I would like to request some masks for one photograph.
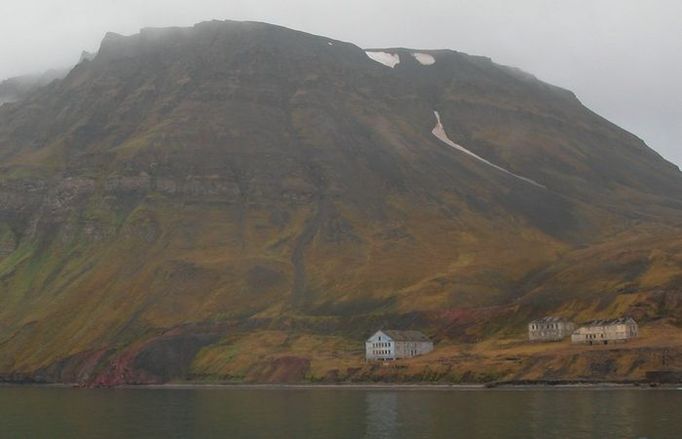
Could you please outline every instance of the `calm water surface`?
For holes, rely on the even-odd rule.
[[[558,438],[619,438],[682,439],[682,390],[584,389],[484,390],[474,391],[355,389],[269,389],[255,388],[203,389],[141,389],[85,390],[60,388],[18,387],[0,387],[0,438],[392,438]]]

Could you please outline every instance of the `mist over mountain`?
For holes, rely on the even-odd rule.
[[[322,379],[334,371],[340,379],[367,379],[373,372],[356,370],[358,347],[369,332],[385,325],[424,330],[445,346],[519,334],[528,319],[553,312],[577,319],[634,315],[645,324],[679,326],[682,320],[682,173],[636,137],[590,111],[569,91],[546,83],[525,72],[452,50],[363,49],[352,44],[262,23],[212,21],[185,28],[144,29],[132,37],[107,33],[96,56],[87,56],[62,78],[1,83],[0,96],[10,96],[0,108],[0,373],[5,379],[108,384],[162,382],[178,379],[234,379],[260,382]]]
[[[0,105],[6,103],[19,101],[27,96],[31,92],[46,85],[55,80],[62,79],[68,74],[68,70],[53,69],[39,74],[19,76],[6,79],[0,82]]]

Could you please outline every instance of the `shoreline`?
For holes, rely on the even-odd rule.
[[[116,388],[134,389],[138,388],[180,390],[203,389],[285,390],[303,390],[314,389],[327,390],[331,389],[338,390],[381,390],[404,391],[465,391],[526,390],[541,389],[546,390],[557,389],[561,390],[582,389],[606,390],[613,389],[633,389],[650,390],[657,389],[682,390],[682,384],[663,384],[634,382],[630,383],[619,382],[569,383],[559,383],[555,384],[541,382],[537,383],[461,384],[439,384],[417,383],[413,384],[367,383],[316,384],[310,383],[288,384],[208,383],[176,383],[116,386]]]
[[[77,384],[63,383],[23,383],[1,382],[0,387],[34,387],[51,388],[98,389],[116,390],[121,389],[132,390],[136,389],[159,390],[312,390],[355,390],[410,391],[496,391],[549,390],[624,390],[628,389],[649,390],[682,390],[682,383],[652,383],[638,382],[527,382],[519,383],[511,382],[480,384],[439,384],[417,383],[412,384],[390,383],[349,383],[327,384],[303,383],[278,384],[268,383],[208,383],[186,382],[155,384],[129,384],[107,387],[90,387]]]

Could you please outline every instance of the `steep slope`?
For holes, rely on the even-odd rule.
[[[0,105],[21,100],[25,98],[33,92],[55,80],[62,79],[68,74],[68,70],[62,69],[56,70],[49,70],[40,74],[14,77],[0,81]]]
[[[624,236],[641,241],[645,253],[678,233],[682,215],[682,175],[636,138],[586,110],[572,94],[484,58],[453,52],[385,49],[381,62],[354,45],[260,23],[206,22],[190,28],[146,29],[134,36],[106,35],[95,58],[81,62],[62,80],[34,92],[23,101],[0,106],[0,301],[0,374],[110,383],[164,380],[185,376],[202,361],[229,362],[229,354],[219,350],[235,332],[247,338],[263,328],[361,340],[365,331],[382,322],[425,327],[456,340],[474,323],[477,333],[515,329],[521,320],[487,326],[485,311],[476,322],[452,322],[437,316],[447,310],[523,306],[519,319],[539,309],[560,309],[566,302],[556,291],[575,257],[588,267],[598,267],[602,248],[618,247]],[[587,299],[575,312],[584,311],[605,291],[587,268],[571,276],[571,282],[583,282]],[[610,270],[636,288],[645,268],[630,276],[632,265],[615,263]],[[679,260],[660,276],[658,284],[674,285],[681,271]],[[306,360],[293,360],[294,368],[305,368]],[[391,67],[383,62],[397,57],[401,61]]]

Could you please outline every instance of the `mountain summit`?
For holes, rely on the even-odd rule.
[[[470,342],[496,334],[517,334],[526,319],[547,311],[590,317],[625,311],[653,321],[680,317],[682,174],[640,140],[590,111],[570,92],[485,58],[448,50],[372,49],[263,23],[211,21],[188,28],[146,29],[131,37],[107,33],[96,56],[86,56],[67,76],[0,107],[0,371],[6,378],[107,384],[153,382],[200,377],[282,381],[325,374],[336,367],[333,351],[355,355],[352,346],[383,323],[429,331],[444,343]],[[270,346],[277,355],[253,353],[254,346]]]

